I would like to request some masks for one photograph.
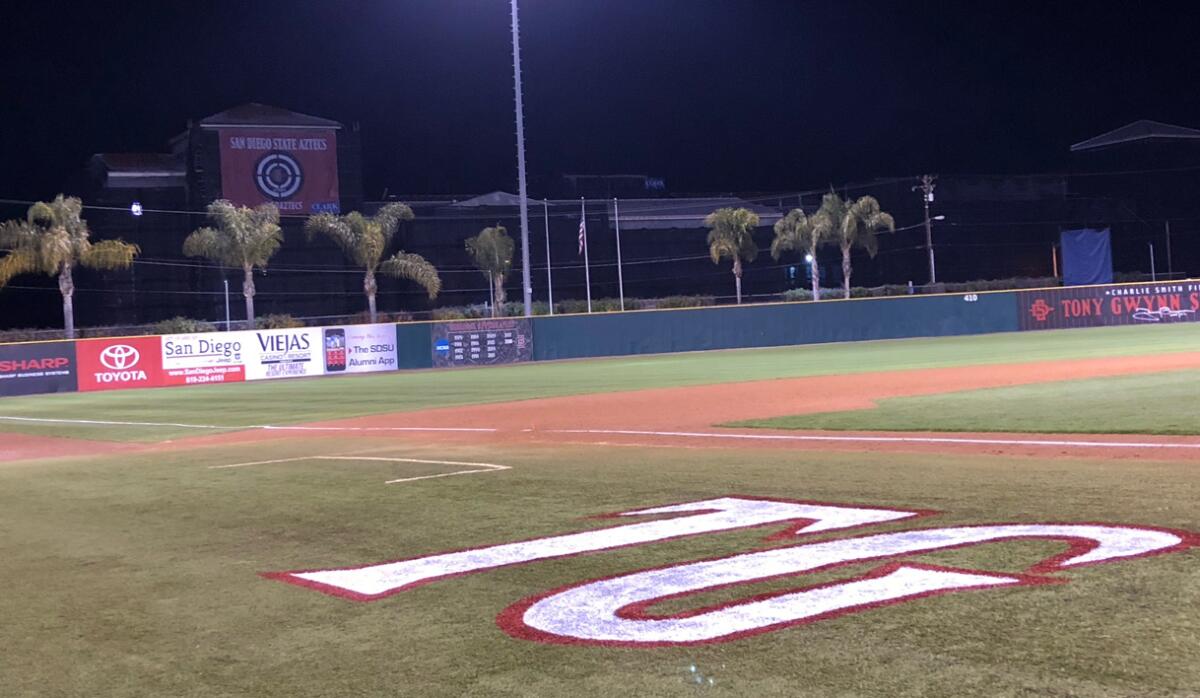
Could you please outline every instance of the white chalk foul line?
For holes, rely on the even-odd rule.
[[[498,430],[490,428],[452,427],[330,427],[271,425],[216,425],[158,422],[43,418],[4,416],[0,415],[1,421],[104,426],[135,426],[237,431],[242,430],[271,430],[275,431],[334,432],[476,432],[491,433]]]
[[[674,437],[743,440],[759,440],[866,443],[922,443],[945,444],[1043,446],[1064,447],[1116,448],[1200,449],[1200,443],[1134,442],[1066,440],[1010,439],[988,438],[944,437],[800,435],[756,434],[705,432],[685,432],[663,431],[575,429],[571,430],[547,430],[551,433]]]
[[[512,466],[486,463],[422,459],[387,457],[376,457],[348,455],[344,456],[308,456],[230,464],[226,465],[209,466],[209,469],[224,469],[245,467],[258,465],[277,464],[309,460],[356,461],[370,461],[393,462],[461,466],[467,466],[472,469],[437,474],[389,480],[384,484],[394,484],[461,475],[509,470]]]

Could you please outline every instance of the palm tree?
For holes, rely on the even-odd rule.
[[[13,220],[0,224],[0,247],[8,250],[9,254],[0,259],[0,288],[17,275],[28,273],[41,273],[57,277],[63,300],[64,329],[66,338],[74,339],[73,295],[74,291],[73,270],[78,267],[106,270],[126,269],[132,265],[134,257],[140,252],[138,246],[118,240],[108,240],[91,243],[88,224],[81,218],[82,201],[75,197],[65,197],[60,194],[52,202],[37,202],[28,209],[25,220]]]
[[[838,243],[842,253],[842,266],[845,298],[850,298],[851,262],[851,252],[853,248],[860,247],[866,250],[872,259],[878,251],[877,231],[894,232],[895,225],[893,217],[880,209],[878,201],[873,196],[864,196],[852,203],[848,201],[843,203],[845,213],[837,230]]]
[[[753,239],[754,230],[759,224],[759,216],[748,209],[721,208],[708,215],[703,223],[710,229],[707,241],[712,261],[717,265],[725,256],[733,260],[737,303],[741,303],[742,262],[753,262],[759,251]]]
[[[376,271],[395,277],[407,279],[423,286],[432,300],[441,290],[441,282],[435,267],[420,255],[398,252],[385,261],[383,257],[401,222],[414,219],[413,212],[406,204],[391,203],[382,207],[374,216],[368,217],[356,212],[341,216],[324,213],[309,218],[304,226],[309,241],[318,234],[329,238],[358,266],[365,270],[363,287],[368,303],[370,322],[377,322],[376,300],[377,290]]]
[[[777,260],[787,251],[801,251],[810,257],[807,261],[811,271],[813,300],[820,300],[820,284],[819,267],[816,260],[818,248],[829,239],[831,231],[828,217],[820,213],[808,218],[801,208],[795,208],[774,224],[775,235],[770,248],[772,257]]]
[[[254,267],[265,268],[269,260],[281,246],[283,237],[278,209],[273,204],[265,203],[253,208],[235,206],[227,200],[217,200],[207,206],[207,213],[215,226],[197,229],[186,238],[182,249],[187,256],[203,257],[221,264],[242,269],[247,329],[255,329],[254,303],[255,289],[253,274]]]
[[[511,268],[515,245],[504,226],[486,227],[477,235],[467,239],[465,245],[477,268],[489,276],[495,292],[495,301],[492,308],[492,316],[497,317],[497,308],[502,307],[505,301],[504,281]]]

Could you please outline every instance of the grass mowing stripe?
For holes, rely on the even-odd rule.
[[[794,429],[862,431],[890,431],[1088,433],[1180,435],[1200,435],[1200,371],[1178,371],[1047,383],[957,392],[938,395],[884,399],[875,409],[807,414],[733,423],[725,426]]]
[[[1193,351],[1200,343],[1200,325],[1183,324],[1153,327],[1141,326],[832,344],[544,363],[444,371],[405,372],[328,378],[108,392],[61,394],[3,399],[0,403],[0,413],[15,417],[60,419],[102,417],[108,421],[149,422],[167,421],[218,426],[232,430],[265,422],[282,425],[382,413],[591,393],[864,372]],[[135,426],[116,425],[83,431],[72,425],[0,424],[0,429],[29,433],[115,440],[152,441],[195,433],[187,428],[146,430]]]

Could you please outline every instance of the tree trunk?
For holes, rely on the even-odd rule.
[[[75,339],[75,330],[73,312],[73,299],[74,287],[71,263],[65,263],[59,275],[58,281],[63,300],[64,333],[65,339]]]
[[[841,245],[842,257],[842,263],[844,294],[844,299],[850,299],[850,285],[852,269],[851,266],[851,248],[847,245]]]
[[[493,306],[493,317],[500,317],[504,314],[499,310],[503,308],[506,301],[506,296],[504,286],[504,275],[500,274],[493,274],[493,279],[495,291],[495,302]]]
[[[377,287],[375,274],[373,270],[367,270],[364,279],[364,291],[367,297],[368,303],[370,324],[377,323],[377,307],[376,303]]]
[[[817,259],[817,247],[814,245],[809,249],[808,254],[813,260],[808,263],[812,281],[812,293],[814,301],[820,301],[820,282],[819,267]]]
[[[244,267],[243,293],[245,301],[246,315],[246,327],[249,331],[255,329],[256,323],[254,305],[255,287],[253,279],[253,267],[248,265]]]
[[[733,266],[733,273],[735,277],[735,283],[737,303],[740,305],[742,301],[741,285],[742,277],[742,267],[740,258],[736,257],[735,256]]]

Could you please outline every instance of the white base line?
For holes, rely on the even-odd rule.
[[[329,427],[262,425],[215,425],[104,420],[62,419],[4,416],[0,415],[0,421],[109,426],[136,426],[238,431],[243,430],[310,431],[357,432],[476,432],[492,433],[498,430],[490,428],[448,427]]]
[[[550,433],[611,435],[650,436],[744,440],[762,440],[863,443],[919,443],[985,445],[1007,445],[1102,448],[1200,449],[1200,443],[1128,442],[1057,440],[939,437],[799,435],[756,434],[627,430],[601,430],[580,429],[576,430],[546,430]]]
[[[451,461],[405,458],[356,456],[305,456],[291,458],[248,462],[224,465],[209,466],[209,469],[222,469],[237,468],[257,465],[276,464],[309,460],[356,461],[375,461],[464,466],[469,466],[474,469],[389,480],[383,484],[393,484],[460,475],[508,470],[510,466],[486,463]]]

